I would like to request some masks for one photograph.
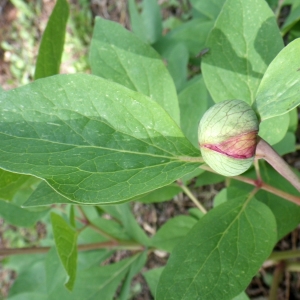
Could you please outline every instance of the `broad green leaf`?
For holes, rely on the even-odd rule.
[[[263,0],[226,0],[217,18],[213,28],[207,40],[206,46],[211,49],[203,58],[201,67],[206,85],[214,101],[218,102],[229,99],[240,99],[245,101],[250,104],[254,102],[257,89],[267,67],[274,58],[283,47],[283,42],[273,13],[266,2]]]
[[[77,265],[77,232],[72,228],[70,226],[63,218],[56,214],[52,212],[51,218],[55,243],[56,244],[56,248],[62,263],[69,277],[68,282],[64,285],[70,290],[72,290],[75,282]]]
[[[222,189],[216,196],[215,196],[213,201],[214,207],[218,206],[226,202],[227,200],[227,188]]]
[[[205,45],[207,37],[213,25],[213,21],[204,21],[201,19],[193,19],[177,27],[169,32],[164,36],[155,44],[152,46],[163,56],[167,52],[178,44],[182,43],[186,46],[189,51],[190,56],[194,57],[200,53],[200,51],[204,49],[206,45]]]
[[[1,181],[0,190],[0,198],[10,201],[12,201],[15,195],[20,189],[29,188],[33,185],[35,184],[38,179],[34,178],[33,177],[20,174],[13,173],[0,169],[0,183]]]
[[[298,119],[298,112],[297,108],[292,109],[294,110],[289,111],[290,121],[290,122],[289,126],[288,131],[292,132],[296,132],[298,125],[299,120]]]
[[[146,203],[157,203],[166,201],[170,200],[175,196],[181,192],[183,190],[176,184],[173,184],[166,186],[153,191],[140,198],[136,199],[136,201]]]
[[[204,83],[203,79],[200,75],[194,83],[189,85],[184,89],[180,92],[179,96],[180,116],[180,122],[182,130],[185,135],[198,150],[198,128],[199,122],[201,118],[206,111],[208,107],[207,100],[207,90]]]
[[[276,57],[268,67],[257,91],[256,96],[256,106],[262,120],[268,119],[277,116],[282,115],[291,110],[300,104],[299,92],[300,76],[300,61],[299,57],[300,43],[300,39],[297,39],[286,46]]]
[[[52,189],[49,185],[49,184],[44,181],[41,181],[37,188],[34,190],[27,200],[23,205],[25,207],[29,207],[42,206],[56,204],[76,204]]]
[[[238,296],[237,296],[232,299],[233,300],[250,300],[250,299],[245,292],[240,293]]]
[[[177,91],[180,91],[184,85],[187,80],[188,74],[187,75],[188,71],[187,68],[189,56],[187,47],[184,44],[180,43],[172,47],[172,48],[167,54],[163,56],[166,61],[167,67],[174,81]]]
[[[56,4],[50,17],[43,35],[42,38],[39,50],[34,78],[37,79],[54,75],[59,73],[62,54],[63,52],[65,36],[67,22],[69,14],[69,6],[67,0],[57,0]]]
[[[25,227],[30,227],[32,226],[46,214],[47,214],[48,210],[36,211],[31,211],[21,207],[13,203],[0,200],[0,216],[4,219],[9,223],[16,226]]]
[[[290,202],[280,197],[265,191],[261,191],[256,195],[257,199],[267,205],[272,211],[276,219],[277,224],[278,240],[279,240],[294,229],[300,222],[300,206]],[[287,181],[271,167],[266,163],[261,163],[261,168],[260,168],[263,180],[268,184],[286,192],[294,195],[299,196],[299,192]],[[299,173],[296,174],[299,176]]]
[[[276,220],[268,207],[255,199],[247,199],[242,197],[228,201],[212,210],[203,217],[173,250],[166,267],[161,275],[156,294],[156,299],[186,299],[191,300],[195,299],[208,300],[215,299],[230,300],[245,289],[265,259],[269,256],[276,241]]]
[[[278,241],[284,236],[294,229],[300,222],[300,207],[286,200],[271,193],[260,190],[256,195],[257,200],[261,201],[268,206],[271,210],[276,219],[278,236]],[[299,192],[286,180],[271,167],[271,166],[264,162],[260,161],[260,170],[262,177],[263,181],[272,186],[278,189],[293,195],[299,196]],[[236,180],[231,180],[229,188],[227,188],[227,195],[228,199],[238,196],[245,195],[254,188],[252,186]],[[249,178],[256,179],[256,175],[254,169],[252,169],[243,175]]]
[[[172,252],[174,246],[180,242],[197,222],[195,218],[188,216],[184,216],[182,215],[168,220],[157,232],[152,239],[152,246],[153,246],[159,249],[164,250],[168,252]]]
[[[142,0],[142,11],[140,15],[136,6],[136,0],[129,0],[128,4],[129,10],[131,27],[133,32],[142,40],[147,43],[153,44],[158,40],[162,33],[162,20],[159,6],[157,0]]]
[[[216,20],[219,15],[220,12],[223,8],[225,2],[226,4],[226,0],[217,0],[205,1],[191,0],[191,2],[192,6],[204,15],[205,15],[207,19],[214,20],[212,21]]]
[[[109,300],[113,299],[116,291],[121,282],[129,271],[131,267],[142,256],[138,255],[120,261],[114,264],[103,266],[99,266],[99,262],[90,267],[79,266],[80,271],[78,273],[74,288],[72,292],[68,291],[63,285],[62,281],[65,277],[65,272],[55,251],[49,251],[46,260],[34,262],[19,275],[11,289],[9,299],[18,300],[54,300],[58,299],[71,300],[94,299]],[[102,250],[98,252],[100,258]],[[87,253],[78,254],[85,256]]]
[[[175,180],[195,170],[202,161],[197,150],[190,144],[176,124],[158,104],[146,96],[96,76],[81,74],[58,75],[36,81],[26,86],[0,94],[0,139],[0,167],[14,172],[33,175],[44,179],[53,188],[63,196],[73,201],[86,204],[99,203],[113,203],[120,202],[172,183]]]
[[[195,184],[197,188],[198,187],[206,185],[213,184],[217,183],[222,182],[225,180],[225,177],[221,175],[215,173],[207,172],[207,171],[198,176],[198,177]]]
[[[130,298],[129,296],[132,279],[138,274],[145,265],[147,261],[147,251],[144,251],[143,253],[137,254],[136,259],[131,265],[127,274],[124,281],[123,280],[122,286],[119,297],[120,300],[126,300]]]
[[[291,132],[287,132],[287,133],[283,139],[278,143],[272,146],[280,156],[290,153],[297,151],[296,150],[296,138],[295,134]]]
[[[148,237],[145,233],[141,228],[137,222],[131,211],[130,207],[128,203],[127,203],[122,204],[109,206],[103,206],[102,209],[117,219],[120,220],[125,229],[127,234],[133,239],[143,245],[147,246],[151,243]]]
[[[189,213],[191,217],[195,218],[196,220],[200,220],[205,214],[197,208],[191,208],[190,210],[189,208]]]
[[[290,118],[288,113],[286,113],[286,114],[268,119],[261,122],[259,126],[259,136],[261,137],[271,145],[273,145],[281,141],[287,133],[290,121]]]
[[[164,268],[165,267],[160,267],[158,268],[152,269],[148,271],[143,273],[144,278],[145,278],[148,285],[150,289],[152,295],[155,296],[156,290],[159,280],[161,274]]]
[[[162,106],[179,125],[179,106],[175,87],[173,81],[162,60],[156,51],[133,34],[125,29],[119,24],[99,18],[96,19],[90,51],[90,63],[93,74],[114,81],[131,89],[142,93],[154,100]]]

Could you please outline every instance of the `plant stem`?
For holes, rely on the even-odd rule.
[[[275,195],[285,199],[298,205],[300,205],[300,197],[295,196],[291,194],[285,192],[267,184],[263,182],[259,185],[260,188],[261,189],[271,193]],[[242,176],[238,175],[240,176],[235,176],[230,178],[249,184],[255,186],[257,186],[258,184],[257,180]],[[201,165],[200,168],[210,172],[217,173],[208,166],[206,165]]]
[[[107,249],[128,250],[137,250],[142,251],[146,248],[144,246],[131,242],[119,242],[110,241],[106,242],[85,244],[78,245],[78,251],[85,251],[101,249]],[[52,248],[50,247],[30,247],[26,248],[14,248],[0,249],[0,256],[6,256],[22,254],[37,254],[46,253]]]
[[[300,181],[297,175],[293,172],[289,166],[282,158],[267,142],[260,138],[257,144],[256,151],[256,155],[257,159],[263,159],[267,161],[275,170],[285,178],[300,192]]]
[[[177,183],[178,185],[184,192],[194,203],[199,209],[199,210],[205,214],[208,212],[206,210],[202,205],[196,198],[189,189],[186,185],[185,186],[181,180],[178,180]]]
[[[273,252],[268,259],[269,260],[278,261],[283,260],[296,258],[300,258],[300,250],[287,250],[289,251]]]
[[[285,266],[284,262],[280,262],[276,267],[274,272],[273,274],[273,278],[271,286],[269,295],[268,300],[277,300],[278,298],[277,294],[278,292],[278,287],[280,282],[282,278],[285,267]]]

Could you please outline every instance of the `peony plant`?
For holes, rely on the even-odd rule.
[[[226,0],[215,3],[208,1],[191,1],[193,8],[192,19],[162,35],[162,24],[158,1],[143,0],[141,14],[134,0],[129,1],[132,32],[113,22],[96,17],[89,55],[91,74],[58,74],[62,53],[69,8],[66,0],[58,0],[50,18],[41,43],[33,83],[7,91],[0,91],[0,199],[0,216],[15,226],[31,227],[40,219],[47,229],[47,238],[28,247],[0,249],[0,255],[11,256],[7,266],[19,273],[7,299],[129,299],[138,288],[130,285],[137,273],[142,273],[155,299],[220,299],[224,300],[247,299],[245,289],[262,267],[265,274],[270,266],[276,269],[270,293],[277,289],[280,275],[286,270],[298,269],[294,259],[300,256],[299,250],[280,252],[273,250],[278,241],[293,230],[300,222],[299,178],[296,170],[292,170],[280,156],[296,150],[297,107],[299,103],[300,63],[299,59],[300,39],[293,39],[297,32],[289,35],[290,43],[284,45],[281,33],[293,32],[289,23],[280,32],[273,12],[265,0]],[[185,193],[195,206],[182,215],[171,218],[157,230],[139,222],[132,212],[132,203],[139,202],[147,205],[167,201],[180,194]],[[193,189],[215,183],[222,183],[222,188],[214,198],[207,202],[197,199]],[[169,258],[165,266],[145,271],[144,266],[151,255]],[[122,249],[122,255],[113,255]]]

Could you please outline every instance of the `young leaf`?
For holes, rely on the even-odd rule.
[[[147,43],[153,44],[159,39],[162,33],[162,21],[160,9],[157,0],[142,0],[142,10],[141,15],[138,11],[135,0],[129,0],[128,4],[129,10],[131,27],[133,32],[142,40]]]
[[[144,203],[157,203],[166,201],[170,200],[175,196],[181,192],[182,190],[176,183],[169,185],[158,189],[151,192],[135,200],[136,201]]]
[[[204,49],[206,45],[206,40],[209,33],[213,25],[213,21],[204,21],[201,19],[196,18],[186,22],[179,26],[169,32],[164,36],[156,43],[153,46],[164,58],[165,54],[178,44],[184,44],[187,48],[191,57],[196,57],[200,51]]]
[[[69,14],[69,6],[67,0],[57,0],[56,4],[50,17],[43,35],[40,46],[37,60],[35,73],[34,78],[37,79],[46,77],[54,75],[59,73],[60,66],[63,50],[65,37],[66,27],[67,22]]]
[[[70,290],[72,290],[75,282],[77,265],[77,232],[72,228],[69,225],[63,218],[56,214],[52,212],[51,218],[53,233],[57,251],[64,267],[69,277],[68,282],[64,285]]]
[[[40,180],[38,179],[30,176],[19,174],[13,173],[0,169],[0,180],[1,184],[0,189],[0,198],[10,201],[12,201],[15,195],[20,189],[29,188],[35,184]]]
[[[258,89],[256,95],[256,104],[257,110],[263,120],[284,114],[300,104],[299,92],[300,76],[300,62],[299,58],[300,40],[299,38],[286,46],[275,58],[267,69]]]
[[[283,139],[286,134],[288,130],[290,120],[289,113],[288,113],[283,114],[283,115],[268,119],[261,122],[259,126],[259,136],[269,143],[271,145],[273,145],[279,142]]]
[[[119,297],[120,300],[125,300],[129,299],[129,297],[131,282],[134,276],[135,276],[139,273],[146,263],[147,261],[147,251],[145,251],[141,253],[136,255],[136,259],[131,265],[122,286]]]
[[[174,248],[167,265],[161,276],[157,290],[156,299],[186,299],[191,300],[195,299],[208,300],[215,299],[230,300],[244,290],[263,262],[269,255],[276,241],[276,221],[271,211],[267,206],[252,198],[251,200],[242,197],[228,201],[212,210],[201,219],[181,242]]]
[[[215,22],[215,24],[208,38],[206,47],[211,49],[202,59],[202,70],[205,82],[210,93],[215,102],[219,102],[225,99],[241,99],[252,105],[255,99],[255,93],[259,85],[265,71],[270,63],[283,47],[283,42],[273,13],[266,2],[263,0],[226,0]]]
[[[191,84],[181,91],[179,95],[180,117],[181,118],[180,122],[182,130],[185,135],[198,150],[198,140],[198,128],[199,122],[201,118],[207,109],[207,90],[204,83],[202,76],[198,76],[198,78]]]
[[[191,2],[192,6],[202,14],[206,16],[206,18],[214,21],[216,20],[220,12],[223,8],[224,4],[226,1],[227,0],[217,0],[205,1],[191,0]]]
[[[186,236],[191,229],[197,222],[195,218],[188,216],[184,216],[182,215],[168,220],[157,232],[152,239],[152,246],[166,251],[171,252],[175,245],[181,242],[182,238]]]
[[[155,296],[156,290],[159,280],[159,279],[164,268],[165,267],[160,267],[158,268],[152,269],[148,271],[143,273],[144,278],[145,278],[148,285],[150,289],[152,295]]]
[[[33,175],[45,179],[51,187],[69,199],[81,203],[116,203],[148,192],[171,183],[180,177],[197,169],[200,163],[199,152],[186,139],[179,128],[161,106],[146,96],[96,76],[81,74],[58,75],[36,81],[26,86],[0,94],[0,139],[0,167],[14,172]]]
[[[0,201],[0,216],[4,219],[9,223],[16,226],[24,227],[28,227],[32,226],[48,212],[48,209],[40,211],[30,211],[15,204],[1,200]]]
[[[73,204],[75,203],[71,201],[65,197],[61,195],[55,191],[49,185],[49,184],[44,181],[41,181],[39,185],[37,187],[32,193],[23,205],[23,207],[29,207],[42,206],[56,204],[58,203],[63,204]]]
[[[142,244],[143,245],[147,246],[151,243],[148,237],[138,224],[131,211],[130,207],[128,203],[127,203],[122,204],[109,206],[103,206],[102,209],[106,212],[113,216],[117,219],[120,220],[125,229],[127,234],[136,241]]]
[[[154,100],[162,106],[179,125],[179,106],[175,87],[173,81],[162,60],[155,50],[143,42],[133,34],[125,29],[119,24],[99,18],[96,19],[90,51],[90,61],[92,73],[98,76],[114,81],[131,89],[140,92]]]

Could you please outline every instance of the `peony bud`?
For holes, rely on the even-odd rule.
[[[246,171],[251,165],[254,159],[257,141],[257,136],[259,124],[255,113],[252,109],[246,102],[239,100],[227,100],[213,106],[205,113],[200,122],[198,130],[198,139],[202,155],[205,162],[215,171],[225,176],[236,176]]]

